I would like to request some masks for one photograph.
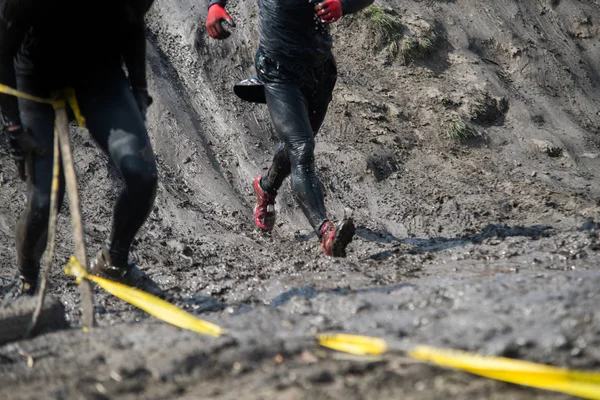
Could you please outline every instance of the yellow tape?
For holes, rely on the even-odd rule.
[[[427,346],[419,346],[407,352],[408,357],[446,367],[460,369],[477,375],[521,385],[570,394],[584,398],[600,400],[600,373],[570,370],[524,361],[500,357],[485,357],[460,351],[434,348]],[[320,345],[340,351],[358,355],[377,354],[382,354],[388,350],[388,346],[384,340],[377,338],[353,335],[339,334],[337,335],[319,335],[317,339]]]
[[[40,103],[51,105],[55,109],[67,107],[64,99],[49,99],[40,97],[26,93],[0,83],[0,92],[9,95]],[[74,89],[68,87],[65,91],[65,96],[74,114],[78,124],[81,127],[85,127],[85,119],[81,113]]]
[[[410,357],[442,366],[460,369],[475,374],[512,383],[565,393],[589,399],[600,399],[600,373],[580,371],[574,371],[518,360],[500,357],[485,357],[460,351],[434,348],[426,346],[419,346],[407,353]]]
[[[67,274],[75,277],[78,284],[83,278],[94,282],[110,293],[122,299],[156,317],[170,324],[202,334],[218,337],[226,331],[215,324],[195,318],[194,316],[165,301],[138,289],[90,274],[83,269],[75,257],[72,256],[65,270]]]
[[[26,93],[10,87],[0,83],[0,92],[5,94],[10,95],[32,101],[40,103],[51,104],[55,109],[65,104],[63,100],[56,100],[43,98]]]
[[[78,102],[76,96],[74,88],[67,88],[65,91],[65,95],[70,106],[74,114],[78,124],[82,128],[86,126],[86,121],[80,110]]]
[[[377,338],[362,336],[343,334],[328,335],[324,334],[318,336],[317,339],[319,344],[325,347],[344,352],[357,355],[379,355],[387,351],[387,345],[384,340]]]

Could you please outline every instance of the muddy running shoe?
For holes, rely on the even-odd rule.
[[[37,282],[33,281],[29,281],[25,280],[22,276],[17,276],[10,282],[4,286],[0,287],[0,297],[3,305],[7,301],[15,299],[21,296],[33,296],[37,289]]]
[[[346,247],[352,240],[355,233],[355,227],[352,219],[348,218],[336,225],[333,222],[327,221],[322,225],[320,231],[321,239],[321,243],[325,254],[329,256],[338,257],[346,257]]]
[[[257,199],[254,211],[254,217],[256,225],[261,229],[265,231],[270,231],[274,228],[275,222],[275,211],[274,207],[276,194],[273,194],[266,192],[261,188],[260,183],[261,175],[254,177],[253,186]]]
[[[159,286],[133,263],[129,263],[124,267],[118,267],[113,265],[108,248],[103,248],[92,262],[91,267],[91,273],[144,291],[155,296],[162,296],[162,291]]]
[[[37,282],[31,281],[28,280],[21,276],[20,279],[20,293],[23,295],[32,296],[35,294],[37,287]]]
[[[24,278],[19,274],[12,279],[9,283],[3,286],[0,286],[0,305],[4,305],[13,300],[19,297],[24,296],[33,296],[37,289],[37,281],[29,281]]]

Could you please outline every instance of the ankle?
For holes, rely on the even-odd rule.
[[[265,177],[261,176],[258,181],[258,184],[261,190],[265,193],[273,197],[277,196],[277,190],[267,183],[266,184],[263,180],[264,178]]]
[[[19,277],[22,282],[27,282],[32,284],[37,285],[38,280],[39,276],[39,270],[34,268],[25,269],[21,268],[18,269],[19,275]]]
[[[110,248],[109,251],[111,262],[111,266],[117,269],[126,269],[129,267],[128,258],[128,252],[125,252],[121,250],[117,250]]]
[[[325,233],[329,230],[332,223],[328,220],[324,220],[321,224],[318,230],[319,236],[319,238],[322,238]]]

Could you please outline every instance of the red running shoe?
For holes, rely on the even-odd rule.
[[[264,231],[270,231],[274,228],[275,222],[275,211],[274,207],[276,194],[273,194],[266,192],[261,188],[260,183],[261,175],[259,175],[254,178],[253,184],[253,188],[257,198],[257,201],[254,210],[254,219],[257,226]]]
[[[327,221],[322,225],[320,230],[322,247],[326,255],[336,257],[346,257],[346,247],[352,240],[356,230],[352,219],[348,218],[336,225],[332,221]]]

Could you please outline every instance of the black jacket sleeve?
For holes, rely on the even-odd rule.
[[[344,15],[355,13],[371,5],[375,0],[341,0],[342,8]]]
[[[136,2],[129,2],[125,3],[126,13],[123,31],[123,41],[122,54],[131,87],[135,89],[146,89],[147,85],[146,72],[146,42],[145,33],[146,27],[144,18],[146,13],[151,5],[153,1]]]
[[[0,0],[0,83],[15,88],[16,82],[14,63],[14,59],[31,24],[34,12],[35,5],[33,1],[29,0]],[[0,109],[3,121],[5,126],[20,125],[18,102],[14,96],[0,94]]]
[[[224,7],[226,7],[227,1],[228,0],[211,0],[209,3],[208,8],[215,4],[219,4]]]

